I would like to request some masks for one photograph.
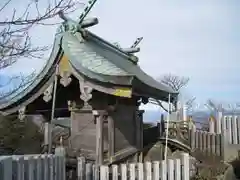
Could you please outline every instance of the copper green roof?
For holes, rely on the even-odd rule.
[[[135,91],[143,95],[161,100],[167,100],[169,93],[177,97],[177,93],[169,87],[157,81],[153,78],[145,73],[133,60],[132,62],[133,55],[125,53],[121,49],[102,39],[89,31],[85,31],[83,40],[80,33],[72,34],[66,31],[63,36],[62,45],[65,54],[69,59],[71,64],[78,72],[83,74],[88,77],[102,82],[114,84],[119,85],[128,85],[133,87]]]
[[[28,86],[24,87],[21,91],[17,91],[9,96],[0,100],[0,112],[3,112],[8,109],[13,109],[20,108],[20,106],[25,106],[33,101],[43,93],[43,92],[53,80],[56,65],[63,53],[67,56],[72,67],[77,72],[86,78],[86,79],[107,85],[131,86],[134,93],[138,95],[157,99],[167,101],[169,93],[172,94],[172,99],[177,96],[177,92],[157,81],[143,71],[136,63],[136,57],[134,55],[126,53],[119,48],[87,30],[84,30],[83,37],[80,32],[73,33],[67,32],[61,32],[56,35],[52,52],[48,61],[44,68]]]

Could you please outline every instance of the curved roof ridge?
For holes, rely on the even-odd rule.
[[[133,57],[137,58],[138,57],[134,55],[126,52],[122,50],[123,49],[106,40],[99,36],[98,36],[94,33],[88,30],[84,30],[87,34],[86,39],[88,39],[90,34],[90,38],[92,38],[93,40],[97,40],[103,44],[107,45],[107,46],[113,50],[114,50],[126,57],[127,57],[127,61],[128,60],[134,64],[136,64],[135,60],[132,59],[132,57]],[[81,32],[80,30],[79,32]]]

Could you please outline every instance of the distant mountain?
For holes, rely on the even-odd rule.
[[[152,110],[146,110],[143,115],[144,122],[149,122],[154,123],[159,122],[161,117],[161,113],[160,111]],[[208,119],[209,119],[211,113],[209,112],[211,111],[196,111],[198,112],[194,112],[190,114],[188,114],[192,116],[194,121],[206,124],[208,123]],[[235,112],[234,114],[230,111],[226,111],[222,114],[225,115],[239,115],[240,117],[240,111]]]

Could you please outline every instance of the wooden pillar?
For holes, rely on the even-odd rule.
[[[138,113],[138,121],[137,119],[138,126],[137,141],[138,141],[137,144],[138,148],[141,150],[143,150],[143,114],[145,111],[143,110],[139,110]],[[139,162],[143,162],[143,152],[141,151],[138,154],[138,160]]]
[[[135,119],[136,131],[136,135],[135,139],[136,141],[136,145],[138,149],[141,149],[141,140],[142,142],[141,135],[141,120],[140,119],[139,112],[140,111],[136,110],[135,115]]]
[[[161,114],[161,118],[160,123],[161,127],[160,132],[160,137],[162,137],[164,135],[165,131],[165,123],[164,116],[165,115]]]
[[[109,114],[108,117],[108,156],[111,163],[112,161],[112,156],[114,156],[115,142],[115,136],[114,138],[115,134],[114,134],[115,132],[114,121],[112,117]]]
[[[146,111],[142,110],[139,110],[139,117],[140,123],[139,121],[140,125],[140,139],[139,137],[140,141],[139,145],[142,150],[143,146],[143,113]]]
[[[102,165],[103,163],[103,151],[104,147],[102,146],[104,146],[103,141],[103,129],[104,115],[102,111],[94,110],[93,109],[93,114],[95,118],[96,122],[96,165]]]

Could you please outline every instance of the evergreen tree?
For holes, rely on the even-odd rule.
[[[23,121],[21,121],[16,117],[18,116],[1,116],[0,119],[0,147],[3,151],[2,154],[14,154],[35,153],[40,153],[41,151],[41,145],[43,140],[43,136],[38,126],[34,124],[31,118],[27,118]]]

